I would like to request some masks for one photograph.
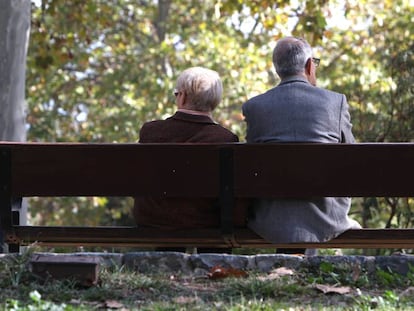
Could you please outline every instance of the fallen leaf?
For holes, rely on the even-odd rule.
[[[325,294],[332,293],[342,294],[346,294],[350,292],[352,288],[348,287],[339,287],[327,285],[320,284],[316,284],[315,287],[315,288],[319,290]]]
[[[70,302],[70,304],[75,304],[73,305],[77,304],[75,305],[81,304],[81,300],[79,299],[71,299]]]
[[[279,275],[279,276],[292,275],[295,273],[294,270],[293,270],[285,267],[282,267],[278,268],[272,271],[272,273]]]
[[[259,280],[263,281],[270,280],[274,280],[279,278],[283,276],[290,275],[294,275],[295,271],[291,269],[285,267],[281,267],[271,271],[268,275],[258,277]]]
[[[359,278],[361,273],[361,266],[357,264],[356,263],[353,267],[352,275],[352,279],[355,283]]]
[[[400,297],[413,297],[414,295],[414,287],[409,287],[403,291],[400,295]]]
[[[179,297],[174,298],[174,302],[178,304],[188,304],[193,303],[198,301],[198,299],[194,297],[179,296]]]
[[[116,309],[120,309],[124,307],[125,306],[121,303],[117,301],[113,300],[107,300],[106,302],[105,300],[105,305],[107,308]]]
[[[226,268],[219,266],[215,266],[210,269],[210,271],[207,275],[208,278],[213,279],[217,279],[229,277],[247,277],[248,273],[242,270],[233,268],[232,267],[228,268]]]

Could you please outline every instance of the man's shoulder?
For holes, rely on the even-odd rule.
[[[315,88],[323,92],[325,92],[332,95],[337,96],[343,96],[343,94],[333,90],[327,88],[316,86]]]
[[[282,92],[282,93],[286,91],[284,87],[286,86],[301,89],[307,92],[310,92],[322,94],[326,96],[335,97],[341,97],[345,95],[326,88],[325,87],[315,86],[303,79],[297,79],[291,78],[293,79],[282,82],[276,87],[275,86],[274,91]]]
[[[243,106],[248,105],[250,105],[257,102],[261,102],[265,101],[269,98],[270,99],[273,95],[274,92],[277,92],[277,87],[273,87],[275,88],[270,89],[263,93],[253,96],[246,101],[243,105]]]
[[[331,90],[325,88],[315,87],[315,89],[326,97],[329,98],[333,99],[342,100],[343,97],[345,97],[345,95],[341,93]]]

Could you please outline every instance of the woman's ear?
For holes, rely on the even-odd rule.
[[[179,91],[176,98],[176,101],[178,108],[185,108],[186,104],[186,97],[187,97],[185,92],[183,91]]]

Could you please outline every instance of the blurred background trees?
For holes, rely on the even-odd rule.
[[[350,105],[355,137],[360,142],[409,142],[414,140],[414,0],[353,1],[302,0],[255,1],[223,0],[194,1],[98,0],[82,1],[32,0],[32,24],[27,68],[28,141],[87,142],[137,142],[140,128],[145,121],[171,116],[175,109],[172,93],[177,75],[185,68],[196,65],[212,68],[220,73],[224,84],[224,99],[214,115],[215,120],[237,133],[243,142],[246,133],[240,106],[249,98],[277,84],[278,80],[271,62],[271,52],[277,39],[287,35],[303,36],[314,46],[315,57],[321,57],[321,65],[318,69],[318,85],[346,94]],[[42,224],[61,223],[78,224],[79,219],[87,219],[92,224],[108,224],[131,223],[128,216],[131,199],[109,198],[80,198],[76,200],[50,200],[46,199],[32,199],[30,209],[32,222]],[[414,209],[412,199],[384,198],[354,199],[353,216],[367,227],[414,226],[410,216]]]

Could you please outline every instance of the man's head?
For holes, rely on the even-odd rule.
[[[183,71],[178,78],[176,84],[176,89],[177,103],[179,107],[198,111],[207,112],[213,111],[220,102],[221,100],[223,87],[221,80],[217,72],[212,70],[201,67],[192,67]]]
[[[311,84],[316,85],[316,76],[315,72],[317,64],[313,63],[312,52],[312,48],[306,40],[294,37],[287,37],[279,40],[276,45],[273,52],[273,63],[277,73],[282,80],[289,77],[297,75],[305,76]]]

